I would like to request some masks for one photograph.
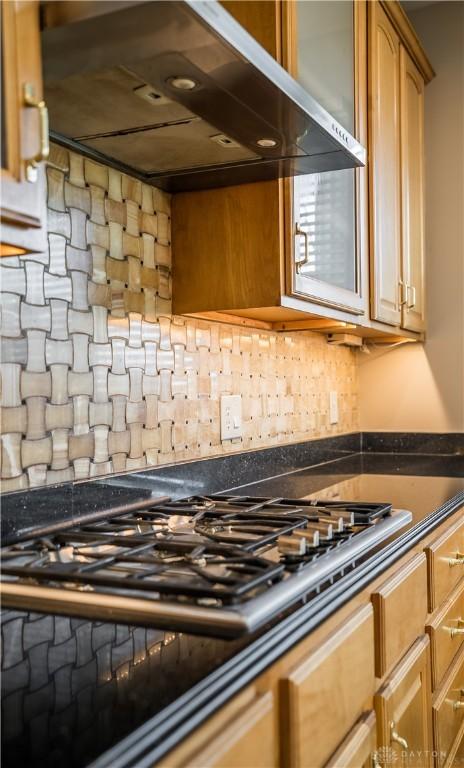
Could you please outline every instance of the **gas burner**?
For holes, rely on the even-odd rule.
[[[232,637],[255,630],[303,597],[324,587],[411,519],[411,513],[391,509],[391,505],[298,500],[217,494],[170,501],[87,523],[1,548],[1,590],[4,605],[81,616],[88,616],[224,637]]]

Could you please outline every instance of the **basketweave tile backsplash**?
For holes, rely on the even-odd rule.
[[[356,353],[348,349],[330,347],[322,336],[307,332],[281,334],[171,316],[170,198],[165,193],[54,145],[47,170],[48,206],[48,252],[2,259],[0,267],[2,295],[2,382],[1,462],[2,490],[8,491],[214,455],[358,430],[358,393]],[[220,395],[242,394],[243,439],[220,443]],[[329,391],[338,391],[339,423],[329,424]]]

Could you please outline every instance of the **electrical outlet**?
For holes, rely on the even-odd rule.
[[[334,424],[338,423],[339,418],[338,409],[338,393],[335,391],[331,391],[329,395],[329,412],[330,424]]]
[[[242,437],[242,406],[241,395],[225,395],[221,397],[220,405],[221,413],[221,440],[227,440]]]

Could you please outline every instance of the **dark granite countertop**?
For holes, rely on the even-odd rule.
[[[357,586],[345,580],[321,595],[316,603],[298,608],[255,636],[231,642],[120,625],[12,610],[2,612],[2,656],[3,766],[53,767],[64,764],[78,768],[94,761],[95,767],[136,765],[143,755],[154,762],[202,720],[335,610]],[[408,452],[403,441],[401,453],[388,453],[393,437],[384,443],[387,449],[361,452],[355,436],[345,436],[328,445],[322,441],[277,449],[273,456],[264,451],[128,475],[108,480],[3,496],[4,536],[16,538],[35,525],[60,524],[83,515],[106,514],[112,505],[146,503],[161,495],[177,496],[233,489],[242,494],[355,499],[387,501],[414,512],[410,530],[393,541],[378,568],[386,568],[422,535],[464,503],[464,458],[461,452],[462,442],[454,441],[450,453]],[[22,523],[13,519],[22,508]]]

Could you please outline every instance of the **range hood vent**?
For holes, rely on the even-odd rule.
[[[157,0],[150,2],[104,0],[100,2],[47,2],[42,5],[45,95],[49,107],[52,138],[59,143],[171,192],[215,187],[360,166],[365,163],[366,150],[303,89],[215,0]]]

